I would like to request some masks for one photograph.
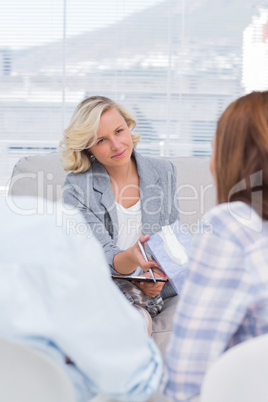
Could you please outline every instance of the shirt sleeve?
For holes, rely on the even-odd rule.
[[[241,324],[246,313],[248,300],[249,284],[248,276],[243,265],[243,254],[239,245],[222,236],[219,230],[218,233],[213,226],[206,226],[204,235],[198,235],[195,239],[190,253],[189,272],[175,316],[172,336],[167,351],[165,362],[165,374],[161,385],[162,391],[176,400],[182,401],[191,400],[199,394],[203,378],[210,364],[221,354],[225,351],[231,338]]]
[[[65,265],[65,271],[64,278],[59,277],[56,299],[55,318],[54,324],[57,329],[55,333],[60,334],[56,341],[76,365],[86,376],[93,392],[106,395],[125,401],[145,401],[156,391],[159,384],[162,371],[161,355],[155,344],[148,336],[141,316],[128,302],[112,281],[109,274],[103,251],[99,243],[92,237],[89,242],[82,236],[75,236],[77,252],[74,250],[70,263]]]

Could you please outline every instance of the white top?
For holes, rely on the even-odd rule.
[[[13,197],[13,203],[9,202],[9,208],[5,199],[0,199],[0,242],[1,246],[0,263],[0,337],[16,340],[42,351],[53,359],[67,372],[76,390],[77,402],[89,401],[95,394],[102,394],[125,401],[146,401],[158,389],[162,369],[161,356],[154,342],[145,332],[143,317],[130,304],[111,279],[110,273],[102,247],[91,233],[82,229],[88,227],[80,214],[68,215],[60,205],[46,202],[42,199],[22,197]],[[65,365],[66,354],[76,365]]]
[[[118,237],[116,245],[118,247],[122,250],[125,250],[134,245],[142,234],[142,229],[141,210],[140,199],[136,204],[129,208],[125,208],[117,202],[116,205],[118,220]]]

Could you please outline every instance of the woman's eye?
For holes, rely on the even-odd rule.
[[[101,139],[97,141],[97,145],[101,144],[104,140],[105,139]]]
[[[122,129],[120,129],[115,132],[118,134],[124,130]]]

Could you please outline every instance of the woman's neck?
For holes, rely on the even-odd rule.
[[[139,178],[136,163],[134,159],[131,159],[129,164],[125,166],[121,166],[120,168],[111,170],[107,171],[110,177],[111,186],[113,190],[114,196],[116,201],[124,207],[128,208],[136,204],[140,197],[139,186]]]
[[[125,185],[131,183],[133,177],[137,176],[137,169],[135,160],[132,157],[129,162],[125,166],[121,166],[116,168],[110,168],[112,167],[106,168],[106,169],[111,181],[111,182],[115,182],[119,185]]]

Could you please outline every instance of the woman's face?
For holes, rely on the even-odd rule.
[[[212,154],[210,160],[210,170],[215,182],[216,182],[216,178],[215,161],[215,155],[216,151],[215,146],[215,138],[214,136],[212,143]]]
[[[112,108],[102,114],[101,116],[97,134],[97,139],[93,146],[88,149],[105,168],[107,170],[124,166],[130,163],[132,151],[133,151],[133,145],[131,133],[122,115],[114,108]]]

